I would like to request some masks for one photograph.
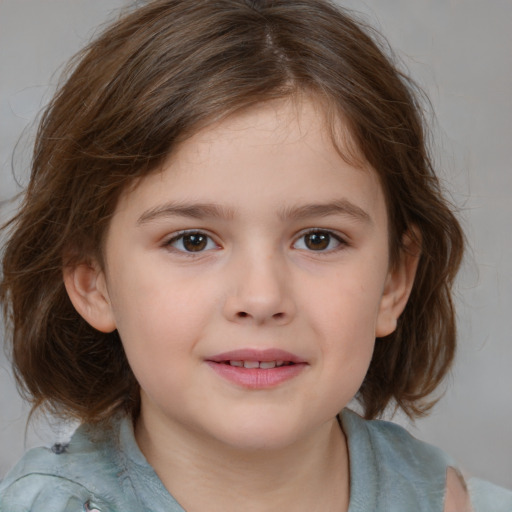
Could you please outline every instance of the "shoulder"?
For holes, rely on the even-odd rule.
[[[64,447],[57,445],[53,448],[38,448],[28,451],[0,484],[0,512],[66,512],[87,510],[87,507],[107,511],[114,510],[116,490],[119,485],[117,477],[119,470],[112,449],[104,439],[92,440],[86,427],[81,427],[74,436],[70,444]]]
[[[412,510],[424,512],[442,511],[446,492],[446,472],[452,461],[445,453],[433,446],[416,439],[403,428],[393,423],[380,420],[366,420],[346,409],[342,414],[342,426],[346,435],[349,450],[351,477],[351,490],[358,500],[365,500],[365,510],[389,510],[404,512]]]
[[[407,430],[393,423],[380,420],[367,421],[348,409],[342,412],[342,424],[348,439],[349,451],[357,455],[350,460],[355,463],[353,469],[363,480],[365,474],[372,473],[376,488],[375,499],[378,504],[388,495],[400,496],[407,505],[403,510],[444,510],[445,512],[470,510],[474,512],[512,512],[512,492],[481,480],[472,478],[465,482],[457,469],[457,465],[451,457],[438,448],[415,438]]]
[[[467,485],[473,507],[473,512],[512,512],[512,490],[505,489],[485,481],[475,478],[470,478]]]
[[[470,500],[466,484],[461,474],[454,467],[450,467],[447,469],[446,480],[446,492],[444,504],[444,512],[473,512],[470,502]]]
[[[426,474],[438,473],[440,471],[445,471],[447,467],[454,464],[453,459],[440,449],[414,437],[404,428],[394,423],[381,420],[366,420],[350,410],[345,410],[342,414],[342,421],[344,428],[348,431],[349,443],[371,446],[371,451],[379,455],[378,466],[399,467],[401,471],[411,476],[417,473]]]
[[[449,468],[447,475],[447,488],[444,512],[512,512],[512,490],[506,489],[476,478],[471,478],[466,482],[460,474],[452,468]]]
[[[29,473],[20,476],[14,480],[10,479],[2,483],[0,487],[0,512],[49,512],[83,512],[87,506],[107,511],[113,510],[111,506],[88,489],[80,484],[55,475],[47,474]]]
[[[377,449],[387,453],[389,457],[389,463],[401,468],[406,471],[410,478],[426,476],[430,473],[429,477],[443,482],[445,495],[444,500],[445,512],[460,512],[464,511],[479,512],[512,512],[512,490],[506,489],[477,478],[469,478],[466,482],[460,472],[454,459],[438,448],[415,438],[403,428],[390,422],[376,420],[365,422]]]

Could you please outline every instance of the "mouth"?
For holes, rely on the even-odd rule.
[[[258,350],[243,349],[216,355],[207,359],[206,363],[222,378],[238,386],[248,389],[266,389],[275,387],[300,375],[308,365],[306,361],[294,354],[281,350],[276,349]]]
[[[220,363],[236,367],[250,369],[260,368],[261,369],[269,369],[278,368],[284,366],[294,365],[295,363],[288,361],[281,360],[269,361],[238,360],[231,360],[227,361],[223,361]]]
[[[218,354],[208,358],[208,360],[217,363],[227,364],[238,367],[253,368],[258,368],[261,364],[264,369],[268,364],[270,368],[293,364],[306,363],[304,359],[295,354],[284,350],[283,349],[239,349]]]

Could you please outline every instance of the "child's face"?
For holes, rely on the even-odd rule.
[[[90,292],[89,310],[80,312],[100,330],[118,329],[131,366],[142,390],[142,413],[148,422],[159,422],[177,433],[189,432],[242,448],[280,447],[297,441],[327,425],[358,391],[369,365],[376,337],[390,334],[405,303],[413,271],[405,263],[389,271],[387,213],[382,190],[374,170],[353,168],[340,157],[332,145],[315,103],[282,101],[260,106],[199,132],[180,147],[161,170],[147,177],[131,192],[124,194],[111,222],[105,246],[106,273],[79,272],[76,281]]]

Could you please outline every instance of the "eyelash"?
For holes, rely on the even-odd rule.
[[[216,249],[220,247],[214,242],[212,237],[203,231],[195,230],[190,230],[188,231],[181,231],[175,234],[169,239],[164,242],[164,246],[185,255],[190,256],[214,249],[212,247],[208,247],[209,244],[214,243]],[[294,247],[297,249],[315,253],[329,253],[334,252],[348,245],[347,241],[339,235],[332,231],[326,229],[314,228],[302,232],[295,240],[292,245],[292,247],[296,245],[298,241],[303,240],[306,236],[317,235],[324,235],[328,237],[327,242],[328,243],[327,247],[319,250],[315,250],[307,247]],[[206,240],[206,245],[198,251],[182,249],[173,246],[179,241],[183,242],[187,236],[193,236],[204,237]],[[334,240],[337,245],[333,248],[328,248]]]
[[[305,250],[309,252],[323,254],[335,252],[349,245],[346,240],[338,234],[330,230],[326,229],[317,228],[313,228],[300,233],[299,237],[297,237],[293,245],[296,245],[298,241],[303,240],[306,236],[317,235],[327,235],[328,239],[328,244],[329,246],[333,240],[337,243],[336,247],[328,249],[316,250],[305,247],[303,248],[299,248],[299,250]]]
[[[204,232],[199,230],[186,230],[175,233],[172,237],[165,241],[163,245],[168,248],[176,251],[180,253],[188,256],[192,256],[201,253],[206,251],[204,250],[210,250],[213,248],[207,246],[212,243],[215,245],[215,249],[219,247],[213,240],[211,236]],[[185,237],[190,236],[190,237],[194,236],[203,237],[206,239],[206,247],[200,250],[196,251],[190,251],[185,249],[180,249],[172,245],[180,241],[184,241]]]

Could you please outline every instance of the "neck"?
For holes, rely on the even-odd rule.
[[[241,450],[205,439],[188,431],[180,432],[165,430],[147,422],[141,417],[137,422],[136,437],[141,450],[167,489],[187,512],[212,511],[274,512],[291,509],[297,512],[317,510],[339,512],[348,511],[349,493],[349,473],[348,454],[345,437],[336,419],[320,427],[308,437],[286,447],[275,450]]]

